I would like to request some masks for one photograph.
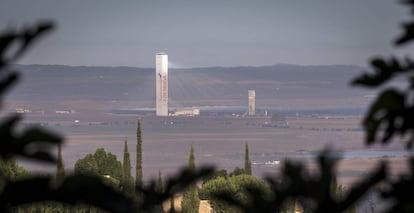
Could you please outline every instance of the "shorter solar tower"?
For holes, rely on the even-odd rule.
[[[253,116],[255,115],[255,90],[248,90],[248,115]]]

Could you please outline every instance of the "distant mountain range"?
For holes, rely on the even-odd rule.
[[[247,67],[216,67],[173,69],[169,69],[169,94],[171,107],[183,107],[213,105],[230,105],[239,106],[247,104],[247,90],[256,89],[256,101],[258,106],[301,108],[323,106],[343,106],[348,102],[350,106],[365,105],[364,98],[374,93],[367,90],[351,88],[349,84],[350,80],[367,69],[360,66],[340,65],[306,66],[283,64],[269,66]],[[150,107],[155,99],[155,73],[154,68],[72,66],[56,65],[16,65],[15,67],[23,72],[23,81],[10,94],[8,98],[13,101],[53,101],[57,102],[83,100],[100,102],[113,101],[130,102],[139,107]]]

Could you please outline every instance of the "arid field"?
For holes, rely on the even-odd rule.
[[[338,165],[340,182],[346,185],[357,180],[364,174],[371,169],[383,159],[389,160],[392,164],[393,171],[398,172],[406,170],[405,156],[411,154],[405,152],[401,144],[395,143],[389,146],[376,146],[367,148],[364,144],[364,136],[360,124],[361,116],[287,116],[287,127],[262,125],[270,122],[270,117],[203,116],[197,117],[164,117],[106,114],[95,117],[89,114],[84,116],[75,113],[54,118],[50,117],[37,123],[42,117],[30,116],[25,120],[27,125],[35,123],[43,125],[65,135],[66,141],[63,151],[63,155],[66,169],[71,171],[76,160],[101,147],[117,155],[118,159],[122,159],[124,139],[127,140],[131,156],[132,166],[135,167],[135,153],[137,119],[141,120],[143,143],[143,169],[145,180],[154,177],[160,169],[164,175],[169,175],[174,173],[180,168],[186,165],[191,143],[195,149],[197,166],[211,165],[231,171],[236,167],[243,167],[244,153],[244,145],[248,142],[254,174],[258,176],[271,175],[277,175],[286,159],[305,162],[311,171],[315,171],[315,157],[320,150],[327,148],[338,151],[342,158]],[[55,167],[40,166],[24,163],[32,169],[53,171]]]

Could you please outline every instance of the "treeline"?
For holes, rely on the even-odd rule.
[[[151,212],[173,212],[177,210],[186,213],[192,213],[199,212],[200,200],[207,200],[214,212],[221,213],[234,213],[243,212],[242,210],[225,202],[216,196],[219,194],[231,194],[238,202],[248,204],[252,199],[246,189],[252,187],[256,188],[261,196],[265,199],[269,199],[273,196],[270,188],[264,180],[252,175],[252,165],[250,160],[248,143],[245,143],[244,168],[236,167],[233,171],[229,172],[223,169],[215,171],[202,179],[201,184],[193,183],[186,187],[183,193],[173,195],[167,208],[160,204],[153,207]],[[130,197],[137,202],[143,202],[140,199],[141,194],[134,189],[143,185],[142,176],[142,148],[141,125],[138,119],[137,126],[137,141],[136,146],[138,151],[136,161],[137,165],[135,169],[138,178],[134,178],[131,174],[132,169],[130,155],[128,148],[128,143],[126,138],[124,142],[123,162],[119,162],[116,155],[101,148],[77,160],[74,166],[75,173],[99,176],[108,185]],[[53,202],[41,202],[33,204],[17,207],[12,210],[17,213],[38,212],[74,213],[107,212],[101,209],[88,205],[69,206]],[[29,177],[30,173],[19,165],[14,161],[1,162],[0,172],[13,180]],[[64,179],[65,173],[61,151],[61,145],[58,146],[56,177],[54,181],[59,182]],[[304,210],[297,203],[294,198],[284,205],[279,212],[292,213]],[[196,161],[194,148],[191,144],[188,162],[188,169],[192,171],[196,171]],[[164,182],[160,170],[154,187],[158,193],[164,193]],[[333,192],[338,199],[344,195],[341,185],[337,185],[332,188]],[[175,198],[182,197],[181,203],[177,206]],[[355,212],[355,208],[350,208],[349,212]]]
[[[123,163],[120,162],[115,155],[110,152],[106,152],[103,148],[99,148],[93,153],[88,154],[84,157],[77,160],[74,166],[75,173],[92,176],[99,176],[108,185],[130,197],[137,200],[139,198],[134,194],[136,185],[142,185],[142,157],[141,149],[142,145],[141,128],[140,123],[138,120],[137,135],[137,154],[136,159],[137,163],[136,170],[137,178],[134,178],[131,174],[131,164],[130,157],[126,138],[124,144],[124,156]],[[91,206],[81,205],[76,207],[72,207],[52,202],[42,202],[37,204],[21,206],[14,209],[13,212],[19,213],[32,212],[63,212],[79,213],[88,212],[102,212],[104,211]],[[15,160],[2,160],[0,163],[0,172],[7,180],[14,181],[27,178],[31,176],[30,172],[17,164]],[[55,184],[58,184],[64,180],[65,176],[65,171],[62,156],[61,144],[58,146],[56,175],[54,179]]]

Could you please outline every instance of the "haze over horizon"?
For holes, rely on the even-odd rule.
[[[3,0],[0,9],[0,30],[15,29],[40,20],[54,20],[59,28],[42,40],[18,63],[25,64],[56,64],[76,66],[113,66],[154,67],[155,53],[162,50],[169,54],[171,67],[180,68],[222,66],[226,67],[241,66],[258,66],[278,64],[319,65],[339,64],[367,66],[367,62],[371,57],[379,54],[387,56],[391,54],[404,55],[412,51],[411,47],[395,50],[391,44],[391,40],[399,35],[401,21],[406,19],[409,11],[395,1],[363,0],[338,1],[320,0],[301,2],[283,0],[273,1],[267,0],[256,2],[241,0],[189,2],[182,0],[164,2],[159,0],[149,1],[128,1],[118,2],[105,0],[98,3],[94,1],[64,1],[42,0],[34,2],[26,0],[19,1]]]
[[[178,65],[173,62],[169,61],[169,69],[174,70],[181,70],[198,69],[221,68],[225,69],[230,68],[246,68],[250,67],[254,68],[275,67],[291,66],[292,67],[360,67],[362,72],[364,68],[365,69],[369,69],[369,67],[359,65],[345,64],[321,64],[307,65],[297,64],[281,63],[261,65],[240,65],[218,66],[199,66],[185,67]],[[115,65],[114,66],[108,65],[104,66],[96,65],[76,65],[54,64],[28,64],[20,63],[14,65],[21,66],[51,66],[74,67],[92,67],[96,68],[100,67],[105,68],[120,68],[124,67],[126,68],[147,69],[155,69],[155,65],[146,67],[135,66]]]

